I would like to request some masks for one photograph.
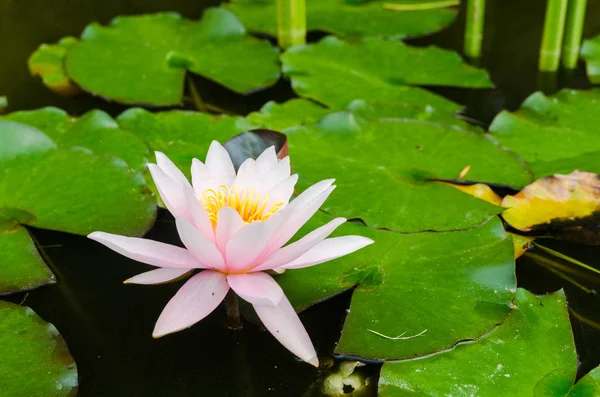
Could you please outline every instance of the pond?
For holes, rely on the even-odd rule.
[[[343,268],[343,289],[324,284],[321,295],[287,277],[291,270],[281,277],[283,289],[298,288],[291,302],[307,308],[299,314],[322,363],[317,369],[296,358],[259,324],[248,305],[241,305],[245,317],[242,330],[229,330],[225,310],[218,309],[190,329],[154,340],[151,331],[161,310],[185,281],[156,286],[124,285],[123,280],[148,270],[148,266],[126,258],[83,236],[29,225],[27,229],[57,282],[27,291],[3,295],[1,299],[28,307],[59,330],[77,366],[78,387],[71,394],[81,396],[326,396],[322,383],[340,371],[340,363],[366,356],[353,351],[372,353],[356,371],[359,381],[368,383],[360,394],[345,386],[346,395],[376,396],[382,362],[378,360],[386,346],[340,335],[343,329],[370,319],[365,308],[351,307],[362,316],[347,320],[353,293],[378,291],[364,300],[374,308],[391,296],[419,306],[415,296],[435,291],[445,291],[453,281],[452,273],[434,272],[444,263],[468,263],[485,259],[491,264],[469,283],[456,282],[454,294],[432,292],[432,302],[462,311],[461,303],[477,313],[447,324],[452,337],[438,345],[411,347],[401,358],[425,356],[461,344],[473,346],[502,323],[514,294],[505,265],[505,238],[494,231],[501,227],[493,209],[479,207],[467,216],[461,213],[436,221],[446,209],[436,210],[435,203],[401,216],[393,214],[411,199],[381,190],[373,202],[342,193],[352,191],[360,197],[359,185],[365,180],[381,178],[380,185],[394,179],[346,168],[329,153],[376,148],[356,161],[376,156],[393,157],[400,142],[389,137],[394,132],[384,128],[380,142],[374,135],[351,142],[340,134],[325,143],[319,134],[287,133],[292,168],[300,173],[302,191],[308,186],[301,176],[307,173],[311,182],[332,177],[338,178],[338,188],[314,225],[322,225],[329,213],[352,218],[344,234],[360,234],[365,224],[377,230],[366,234],[381,246],[402,248],[412,261],[406,283],[417,280],[400,292],[383,291],[393,272],[386,255]],[[59,96],[28,71],[28,59],[42,43],[54,43],[66,36],[78,37],[91,21],[106,26],[115,16],[174,11],[191,20],[198,20],[207,8],[219,5],[219,1],[161,0],[84,0],[78,1],[0,0],[0,95],[8,98],[5,115],[54,105],[76,118],[95,108],[102,110],[115,119],[129,122],[132,130],[152,115],[130,113],[130,118],[119,116],[139,100],[125,104],[107,100],[104,95]],[[486,7],[483,55],[476,63],[487,71],[494,87],[426,83],[427,90],[465,107],[460,119],[487,130],[501,110],[515,111],[536,90],[552,96],[565,87],[581,90],[592,89],[583,59],[574,71],[554,74],[537,72],[546,1],[489,0]],[[545,246],[600,270],[599,246],[540,237],[542,248],[534,248],[516,261],[516,286],[540,295],[564,289],[578,358],[577,379],[600,365],[600,275],[542,250]],[[188,75],[183,106],[148,106],[151,113],[172,109],[198,110],[192,96],[228,115],[244,115],[258,111],[268,101],[284,102],[297,96],[289,79],[282,77],[265,88],[243,95],[214,81],[219,79],[199,73]],[[440,31],[404,40],[408,45],[421,48],[432,45],[461,53],[465,26],[465,4],[461,5],[457,16]],[[517,183],[519,162],[507,159],[503,175],[497,178],[473,178],[488,182],[501,195],[513,195],[530,182]],[[181,246],[172,214],[161,207],[146,237]],[[396,321],[398,333],[385,333],[388,339],[404,332],[418,340],[420,330],[405,322],[405,307],[399,304],[397,313],[391,307],[381,322]],[[600,35],[600,1],[588,0],[584,38]],[[394,168],[403,178],[405,172],[423,183],[428,178],[448,180],[453,178],[436,175],[416,160],[414,165]],[[407,314],[413,320],[431,316],[441,329],[448,318],[423,303],[423,310]],[[192,143],[175,163],[194,157],[204,160],[206,143]],[[247,55],[233,52],[217,59],[225,68],[237,63],[241,73]],[[467,141],[449,142],[446,150],[458,153],[480,147]],[[548,357],[531,357],[531,363],[556,359],[552,338],[547,338]],[[505,284],[509,295],[488,297],[485,288]],[[99,198],[105,194],[105,179],[87,184]],[[308,43],[321,43],[327,33],[315,30],[308,34]],[[461,322],[471,319],[477,324],[459,339]],[[445,276],[449,279],[419,284],[421,265],[424,277]],[[482,392],[451,389],[451,395],[490,395]],[[404,394],[382,391],[379,395],[434,395],[425,390]],[[588,124],[598,126],[598,114],[581,114]],[[470,232],[468,244],[453,240],[454,234]],[[217,132],[214,139],[225,141],[237,131]],[[515,380],[525,395],[531,395],[526,380]],[[438,230],[444,237],[419,237],[428,230]],[[405,57],[398,69],[410,69],[413,57]],[[59,196],[69,197],[69,186],[58,184]],[[346,203],[364,217],[339,210]],[[503,168],[503,162],[490,158],[490,167]],[[1,187],[0,194],[10,195],[17,188]],[[39,183],[48,183],[55,175],[49,171]],[[404,255],[388,248],[399,264]],[[1,199],[1,207],[10,208],[11,200]],[[3,391],[0,379],[0,396],[19,397]],[[40,188],[40,192],[50,196],[57,191]],[[300,61],[293,65],[290,54],[290,68],[306,66]],[[345,91],[340,96],[363,99]],[[307,159],[294,164],[294,154]],[[352,121],[340,121],[345,127],[352,129]],[[356,172],[355,179],[344,177],[344,173]],[[465,165],[485,164],[484,158]],[[360,40],[352,36],[348,41],[352,46]],[[565,172],[566,165],[557,171],[538,176]],[[425,329],[431,336],[442,330]],[[323,158],[314,153],[325,147]],[[499,159],[505,155],[488,150]],[[535,340],[536,333],[522,333]],[[61,169],[63,175],[77,170]],[[464,74],[465,81],[477,76]],[[444,382],[433,377],[431,383]],[[450,156],[441,162],[452,163]],[[119,62],[117,57],[106,62]]]

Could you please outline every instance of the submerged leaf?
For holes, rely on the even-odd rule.
[[[351,304],[335,353],[375,359],[401,359],[417,357],[447,349],[462,340],[479,338],[506,317],[516,284],[514,269],[513,247],[497,217],[482,226],[459,232],[400,234],[368,228],[358,224],[342,225],[336,233],[363,235],[373,239],[376,243],[346,258],[336,260],[326,265],[286,272],[276,278],[297,310],[354,287]],[[313,222],[321,224],[326,223],[326,216],[321,214]],[[340,195],[336,190],[332,196]]]
[[[240,93],[246,93],[272,85],[279,78],[278,51],[266,41],[257,39],[247,35],[244,27],[229,10],[213,8],[207,10],[199,22],[185,20],[177,13],[164,13],[136,16],[124,16],[115,18],[107,28],[96,23],[90,24],[83,32],[79,41],[69,45],[65,61],[67,76],[86,91],[123,103],[134,103],[158,106],[176,105],[181,102],[186,71],[201,75]],[[61,49],[63,45],[56,47],[44,47],[32,60],[32,66],[36,65],[40,57],[51,49]]]
[[[465,395],[488,396],[574,396],[578,394],[569,394],[576,377],[577,360],[564,293],[560,291],[550,295],[537,297],[522,289],[518,289],[514,303],[515,307],[503,323],[475,343],[460,344],[450,351],[417,360],[385,363],[381,371],[379,396],[390,397],[413,395],[429,396],[452,395],[458,391]],[[600,386],[591,384],[589,379],[583,381],[594,392],[588,396],[600,394]],[[580,387],[576,386],[572,389],[576,392]]]
[[[598,103],[600,99],[600,88],[586,91],[577,91],[565,89],[552,96],[546,96],[539,92],[533,94],[522,104],[520,109],[514,112],[503,111],[494,119],[489,130],[500,144],[516,153],[525,160],[532,170],[536,179],[557,173],[567,174],[577,169],[600,174],[600,131],[597,127],[600,123],[600,112],[598,112]]]
[[[408,12],[393,11],[389,10],[384,1],[369,1],[362,4],[354,4],[347,0],[306,0],[306,22],[308,31],[322,31],[346,37],[381,36],[400,38],[408,36],[419,36],[439,30],[450,24],[457,14],[456,10],[446,9],[412,10]],[[277,33],[275,0],[234,0],[223,5],[232,10],[250,31],[266,33],[276,37]]]
[[[572,225],[581,225],[592,219],[600,210],[600,181],[597,175],[584,172],[576,171],[568,175],[555,175],[542,178],[527,186],[520,192],[513,196],[505,196],[502,202],[502,206],[507,208],[502,215],[506,222],[515,228],[524,231],[546,229],[550,227],[563,228]]]
[[[265,129],[255,129],[244,132],[233,137],[223,144],[230,156],[233,164],[237,171],[244,161],[250,158],[255,159],[268,148],[273,146],[278,158],[281,159],[288,156],[287,136],[279,132]]]
[[[73,396],[78,385],[77,368],[64,341],[54,326],[44,321],[29,308],[2,301],[0,301],[0,343],[2,350],[0,357],[0,390],[3,396],[29,396],[62,397]]]
[[[492,86],[486,71],[469,66],[454,52],[433,47],[421,48],[411,47],[401,42],[372,38],[364,39],[356,43],[346,43],[330,35],[315,44],[294,46],[286,51],[281,57],[284,74],[292,80],[292,86],[298,94],[335,108],[345,106],[354,99],[377,100],[384,103],[389,102],[414,104],[422,106],[429,105],[436,109],[454,112],[459,110],[460,106],[444,98],[416,86],[449,86],[483,88]]]

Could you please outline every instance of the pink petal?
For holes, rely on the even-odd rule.
[[[207,155],[205,164],[219,185],[221,184],[230,185],[234,180],[236,176],[235,170],[229,154],[223,146],[218,141],[213,141],[210,146]]]
[[[183,188],[181,184],[170,177],[158,166],[154,164],[148,164],[148,168],[160,195],[167,208],[174,216],[186,218],[189,216],[188,213],[186,200],[183,192]]]
[[[156,324],[152,335],[156,338],[175,332],[182,330],[191,326],[204,318],[214,310],[225,297],[229,289],[225,275],[216,271],[206,270],[190,278],[179,290],[167,304],[161,314]]]
[[[247,195],[250,188],[254,188],[254,191],[258,193],[262,193],[261,187],[262,185],[262,181],[261,176],[254,160],[248,157],[241,165],[238,170],[237,175],[233,183],[241,192],[242,189],[246,190]]]
[[[343,236],[324,240],[315,246],[304,254],[293,261],[281,266],[281,268],[290,269],[297,269],[312,266],[338,258],[347,255],[373,243],[373,240],[360,236]]]
[[[294,174],[285,179],[278,184],[265,194],[265,199],[268,195],[269,199],[265,208],[269,211],[273,205],[278,202],[283,202],[285,206],[289,201],[294,191],[294,188],[296,184],[298,179],[298,175]]]
[[[278,161],[277,155],[274,146],[271,146],[263,151],[256,160],[256,165],[259,171],[262,175],[266,175],[273,167],[277,165]]]
[[[313,201],[324,193],[328,189],[332,186],[336,179],[327,179],[319,182],[311,186],[304,191],[289,204],[296,208],[300,208],[308,204]]]
[[[222,270],[225,268],[223,257],[217,247],[192,225],[188,222],[181,218],[176,218],[176,224],[179,235],[183,243],[189,251],[204,268],[210,268]]]
[[[277,267],[289,263],[302,255],[329,236],[334,230],[347,220],[344,218],[336,218],[325,225],[316,229],[297,241],[280,249],[273,254],[264,262],[253,270],[259,271],[276,268]]]
[[[164,268],[160,268],[139,274],[128,279],[123,282],[126,284],[142,284],[146,285],[151,284],[158,284],[168,282],[176,279],[192,271],[189,269],[178,269]]]
[[[239,272],[248,268],[253,265],[257,257],[261,254],[272,231],[269,224],[265,222],[253,222],[242,227],[231,239],[226,248],[227,270],[231,272]]]
[[[215,238],[212,224],[208,216],[208,214],[200,200],[195,196],[193,190],[188,188],[184,188],[184,193],[188,210],[193,224],[209,241],[214,242]]]
[[[163,153],[159,151],[155,152],[156,160],[158,167],[169,177],[175,181],[185,186],[189,186],[190,184],[188,180],[178,167]]]
[[[190,252],[183,248],[168,244],[147,239],[122,236],[103,232],[92,232],[88,237],[129,258],[134,260],[154,266],[170,268],[185,269],[201,268],[203,267]]]
[[[293,201],[275,215],[280,215],[273,221],[279,224],[273,227],[275,231],[262,254],[255,263],[260,263],[290,240],[297,232],[317,211],[335,188],[335,185],[327,188],[310,201],[302,199],[299,205],[296,201],[302,198],[302,195]],[[271,221],[270,217],[267,222]],[[312,191],[310,195],[312,198]]]
[[[271,169],[265,174],[261,174],[261,179],[263,183],[264,189],[269,190],[290,176],[291,172],[290,161],[289,157],[285,157],[280,161]]]
[[[270,275],[261,272],[246,274],[228,274],[227,281],[229,285],[235,292],[239,296],[253,305],[266,305],[275,306],[279,304],[284,295],[283,291],[276,281]]]
[[[197,159],[194,158],[192,161],[191,171],[192,179],[192,184],[197,197],[203,196],[207,189],[210,188],[217,189],[219,186],[215,180],[214,177],[206,165]]]
[[[298,316],[287,298],[284,295],[277,306],[263,305],[253,305],[259,317],[267,330],[285,347],[298,357],[310,364],[316,367],[319,365],[315,350],[307,333]]]
[[[227,245],[232,238],[245,224],[245,223],[237,211],[230,207],[224,207],[219,210],[217,226],[215,232],[216,240],[216,244],[219,250],[225,254]]]

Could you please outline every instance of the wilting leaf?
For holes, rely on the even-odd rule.
[[[294,46],[286,51],[281,57],[284,74],[292,80],[292,86],[298,94],[335,108],[345,106],[353,100],[358,99],[388,102],[414,104],[452,112],[459,110],[460,106],[444,98],[416,86],[490,87],[491,83],[486,72],[464,63],[457,53],[433,47],[421,48],[411,47],[401,42],[371,38],[364,39],[356,43],[346,43],[330,35],[315,44]]]
[[[517,229],[527,231],[552,227],[566,227],[575,224],[585,224],[586,220],[590,220],[600,209],[600,181],[596,174],[576,171],[568,175],[556,175],[542,178],[527,186],[520,192],[513,196],[505,196],[501,204],[508,209],[502,215],[506,222]]]
[[[442,29],[453,21],[456,15],[456,10],[448,9],[417,10],[406,12],[389,10],[384,8],[384,1],[369,1],[362,4],[354,4],[350,1],[344,0],[306,0],[306,7],[307,29],[311,31],[322,31],[348,37],[375,36],[382,36],[400,38],[408,36],[418,36]],[[266,33],[276,37],[277,31],[277,22],[275,0],[234,0],[224,6],[232,10],[250,31]]]
[[[495,138],[504,146],[516,153],[526,161],[533,171],[536,179],[557,173],[567,174],[577,169],[583,171],[600,173],[600,131],[597,127],[600,122],[600,114],[597,109],[600,98],[600,88],[586,91],[563,90],[554,95],[548,97],[539,92],[533,94],[522,104],[520,109],[514,112],[503,111],[494,120],[489,129]]]
[[[600,84],[600,34],[591,39],[585,40],[582,46],[581,53],[582,57],[586,60],[587,73],[588,77],[593,84]]]
[[[537,297],[522,289],[518,289],[514,303],[515,307],[504,322],[478,341],[457,346],[451,351],[417,360],[385,363],[381,371],[379,395],[383,397],[410,396],[432,396],[451,395],[502,396],[597,396],[600,392],[600,385],[596,382],[598,369],[574,385],[577,366],[577,359],[564,295],[562,291],[549,295]]]
[[[279,78],[278,51],[266,41],[257,39],[247,35],[244,27],[229,10],[212,8],[207,11],[199,22],[185,20],[175,13],[162,13],[138,16],[124,16],[115,18],[107,28],[94,23],[86,28],[76,43],[69,42],[69,46],[62,45],[45,47],[30,62],[34,71],[40,68],[42,55],[51,52],[54,57],[47,61],[42,59],[53,67],[57,67],[56,57],[66,55],[54,53],[67,50],[65,64],[68,77],[86,91],[123,103],[136,103],[159,106],[178,105],[182,99],[186,71],[201,75],[240,93],[247,93],[273,84]],[[46,80],[53,74],[41,73]],[[62,69],[58,71],[51,69],[51,73],[65,73]]]
[[[141,235],[152,225],[156,209],[155,203],[141,174],[134,171],[121,159],[114,156],[111,147],[117,153],[126,148],[138,147],[127,143],[127,136],[138,142],[136,138],[111,126],[104,129],[92,122],[94,118],[84,118],[76,122],[55,109],[43,109],[38,111],[11,114],[0,120],[0,192],[0,245],[8,250],[2,252],[0,293],[12,292],[18,289],[28,289],[54,280],[52,275],[43,265],[39,256],[33,252],[33,245],[25,229],[19,227],[20,224],[80,234],[85,234],[97,230],[130,235]],[[87,146],[96,149],[102,149],[103,153],[93,153]],[[132,151],[129,155],[141,162],[137,155]],[[22,122],[8,121],[11,117]]]
[[[80,91],[79,87],[70,80],[65,69],[65,61],[66,55],[73,45],[77,43],[77,39],[73,37],[65,37],[56,44],[51,45],[43,44],[29,57],[28,64],[30,72],[33,76],[39,75],[46,86],[60,95],[68,96],[77,95]]]
[[[0,343],[2,350],[0,357],[0,390],[3,396],[31,396],[60,397],[73,396],[78,383],[76,366],[63,339],[53,325],[45,322],[28,307],[22,307],[8,302],[0,301]]]
[[[471,166],[466,181],[483,181],[514,186],[520,186],[529,183],[529,172],[514,155],[499,148],[482,134],[463,130],[441,124],[408,119],[401,122],[389,121],[360,121],[350,113],[336,113],[327,116],[315,126],[287,130],[289,150],[295,172],[302,176],[298,186],[301,190],[318,181],[332,177],[338,179],[336,193],[322,207],[332,215],[350,218],[360,218],[370,226],[406,232],[429,230],[450,230],[467,228],[483,223],[502,209],[472,197],[453,188],[430,180],[435,179],[455,180],[466,166]]]
[[[466,193],[473,196],[490,203],[495,205],[500,206],[503,199],[495,193],[490,187],[484,184],[460,185],[461,184],[444,183]]]
[[[301,309],[348,289],[354,288],[351,305],[335,353],[377,359],[400,359],[421,356],[450,348],[459,341],[478,338],[506,317],[515,287],[513,249],[510,239],[505,236],[502,224],[497,217],[484,225],[464,231],[454,232],[403,234],[371,229],[357,224],[345,225],[337,232],[341,235],[358,234],[373,238],[374,244],[347,257],[336,260],[326,265],[285,272],[276,278],[296,308]],[[322,214],[313,220],[306,230],[326,222],[327,218]],[[331,196],[341,194],[336,189]]]

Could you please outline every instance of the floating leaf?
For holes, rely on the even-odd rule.
[[[346,0],[306,0],[307,31],[322,31],[348,37],[375,36],[383,36],[399,38],[410,36],[419,36],[439,30],[450,24],[456,16],[456,10],[449,9],[416,10],[408,12],[396,12],[385,9],[383,1],[370,1],[363,4],[354,4]],[[232,10],[250,31],[266,33],[276,37],[277,33],[275,0],[234,0],[224,6]]]
[[[63,339],[53,325],[45,322],[28,307],[22,307],[8,302],[0,301],[0,343],[2,350],[0,357],[0,389],[2,394],[6,396],[35,396],[54,397],[73,396],[78,384],[76,366]]]
[[[501,144],[521,156],[531,168],[536,179],[557,173],[567,174],[577,169],[596,173],[600,173],[600,133],[597,126],[600,122],[598,107],[600,96],[600,88],[586,91],[563,90],[549,97],[539,92],[533,94],[522,104],[520,109],[514,112],[503,111],[494,119],[489,130]]]
[[[550,295],[537,297],[522,289],[518,289],[515,300],[515,306],[504,323],[476,342],[458,345],[451,351],[417,360],[385,363],[382,369],[380,380],[380,397],[390,397],[414,395],[425,396],[449,395],[459,392],[465,395],[492,396],[593,396],[600,394],[600,385],[593,380],[597,377],[597,370],[581,380],[582,384],[573,386],[576,376],[577,360],[564,293],[560,291]]]
[[[506,237],[500,219],[494,218],[484,225],[464,231],[454,232],[403,234],[371,229],[357,224],[348,224],[340,227],[339,235],[358,234],[374,239],[376,243],[346,258],[336,260],[326,265],[286,272],[276,278],[297,309],[301,309],[348,289],[354,288],[351,305],[335,353],[375,359],[400,359],[421,356],[450,348],[459,341],[478,338],[505,318],[515,287],[513,249],[510,239]],[[322,224],[326,222],[325,215],[320,215],[312,222]],[[341,195],[337,190],[331,196]]]
[[[593,84],[600,84],[600,35],[593,38],[584,41],[581,50],[581,54],[583,58],[586,62],[587,72],[588,77]]]
[[[259,111],[250,113],[246,118],[250,123],[258,126],[267,128],[278,131],[282,131],[290,127],[315,124],[323,117],[332,111],[312,101],[301,98],[295,98],[281,104],[271,101],[263,105]]]
[[[65,37],[56,44],[51,45],[43,44],[29,57],[28,64],[30,72],[33,76],[39,75],[47,87],[58,94],[66,96],[72,96],[78,94],[80,91],[79,87],[70,80],[65,69],[65,59],[68,51],[78,42],[76,38],[72,37]]]
[[[68,77],[85,90],[124,103],[139,103],[158,106],[178,105],[182,99],[186,70],[213,80],[239,93],[246,93],[272,85],[279,78],[278,51],[267,42],[247,35],[244,27],[229,10],[212,8],[207,10],[199,22],[185,20],[175,13],[162,13],[138,16],[116,17],[108,28],[92,23],[83,32],[80,40],[68,47],[65,63]],[[50,49],[59,49],[65,46],[45,47],[32,59],[37,60]],[[57,65],[54,59],[50,64]]]
[[[459,110],[460,106],[444,98],[423,89],[411,86],[418,85],[431,86],[490,87],[491,83],[486,72],[464,63],[457,53],[433,47],[421,48],[411,47],[401,42],[371,38],[350,44],[331,36],[323,39],[316,44],[294,46],[286,51],[281,57],[284,75],[291,77],[293,89],[301,96],[306,97],[335,108],[345,106],[355,99],[426,105],[452,112]]]
[[[295,171],[302,176],[297,187],[301,190],[320,180],[335,176],[337,180],[337,193],[327,200],[323,208],[332,215],[350,218],[360,218],[370,226],[406,232],[429,230],[451,230],[468,228],[482,223],[500,212],[500,208],[460,192],[453,188],[430,180],[435,179],[455,180],[466,166],[472,166],[466,180],[491,182],[520,187],[530,181],[529,173],[516,156],[498,147],[482,134],[458,129],[442,124],[407,119],[402,122],[386,121],[367,122],[359,120],[350,113],[335,113],[324,118],[316,126],[286,130],[290,154]]]
[[[131,132],[140,138],[153,150],[163,152],[189,177],[192,158],[202,158],[213,140],[224,142],[239,132],[255,128],[242,117],[220,116],[215,116],[204,113],[185,111],[173,111],[154,113],[136,107],[123,112],[116,120],[120,127]]]
[[[500,206],[502,202],[502,198],[495,193],[490,187],[484,184],[460,185],[459,184],[445,183],[446,184],[466,193],[473,196],[490,203],[495,205]]]
[[[12,292],[18,289],[28,289],[46,282],[53,282],[53,277],[42,264],[40,257],[32,253],[33,245],[26,231],[17,225],[22,224],[80,234],[100,230],[129,235],[141,235],[152,225],[156,209],[155,203],[142,176],[134,171],[121,159],[108,154],[98,155],[80,146],[73,148],[61,146],[72,136],[71,144],[87,142],[108,151],[110,142],[114,143],[116,152],[127,147],[127,139],[112,139],[113,128],[104,136],[101,129],[82,128],[96,125],[88,117],[75,122],[55,109],[44,109],[34,112],[17,113],[7,116],[28,121],[49,132],[49,136],[30,125],[0,118],[0,140],[4,143],[0,147],[0,220],[0,245],[11,249],[2,253],[1,274],[8,276],[2,279],[0,293]],[[81,139],[72,138],[81,134]],[[57,143],[50,136],[56,138]]]
[[[25,290],[30,290],[55,281],[55,277],[46,265],[37,250],[27,231],[23,226],[15,225],[10,229],[0,231],[0,294],[10,293]]]

